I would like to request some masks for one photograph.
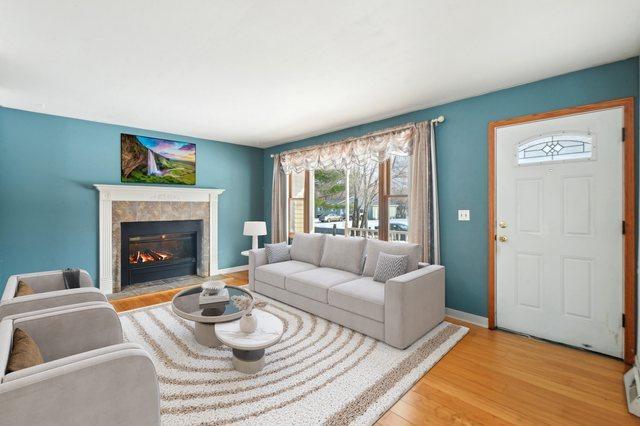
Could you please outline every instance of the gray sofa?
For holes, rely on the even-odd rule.
[[[124,342],[120,321],[112,306],[105,302],[90,302],[4,317],[0,324],[0,424],[20,426],[25,425],[160,425],[159,390],[154,366],[148,355],[139,345]],[[42,364],[5,374],[12,343],[13,331],[19,327],[32,337],[38,346],[44,360]]]
[[[65,289],[62,269],[42,272],[14,275],[8,278],[0,303],[0,320],[6,316],[27,312],[80,303],[96,301],[101,302],[107,302],[106,297],[93,284],[91,277],[87,271],[80,269],[79,283],[81,288]],[[23,281],[33,289],[35,294],[15,297],[16,292],[19,281]]]
[[[353,237],[331,236],[320,234],[296,234],[290,249],[291,260],[268,264],[265,249],[250,250],[249,255],[249,285],[251,290],[350,328],[399,348],[406,348],[442,321],[445,314],[445,270],[443,266],[422,264],[418,262],[420,246],[406,243],[369,240]],[[383,283],[374,281],[373,277],[379,253],[404,254],[409,256],[408,272]]]

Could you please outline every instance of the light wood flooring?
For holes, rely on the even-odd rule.
[[[464,325],[470,328],[470,332],[378,421],[379,425],[440,424],[585,424],[640,424],[640,420],[627,413],[621,374],[628,369],[622,361],[501,331],[492,331],[470,324],[447,318],[448,321]],[[111,301],[118,312],[170,301],[179,288],[155,293]],[[227,274],[222,277],[230,286],[247,284],[247,272]]]

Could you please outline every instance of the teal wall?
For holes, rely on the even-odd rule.
[[[9,109],[0,107],[0,292],[4,287],[7,277],[12,274],[67,267],[80,267],[88,270],[97,282],[98,272],[98,195],[92,185],[96,183],[120,184],[120,133],[129,133],[195,143],[197,147],[197,187],[222,188],[226,190],[219,200],[219,266],[223,268],[246,264],[246,258],[239,253],[251,247],[250,238],[241,235],[244,220],[259,220],[263,215],[263,154],[261,149],[150,131]]]
[[[632,96],[636,98],[636,120],[637,124],[637,98],[639,94],[639,70],[638,57],[580,71],[423,110],[267,149],[264,153],[264,177],[265,187],[264,212],[270,216],[271,181],[273,164],[270,154],[293,148],[333,141],[412,121],[427,120],[445,114],[446,122],[437,129],[437,155],[441,220],[442,262],[446,267],[446,303],[447,307],[487,317],[487,125],[491,121],[605,100]],[[457,209],[471,209],[471,222],[457,222]]]

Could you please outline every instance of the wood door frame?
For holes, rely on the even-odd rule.
[[[624,339],[624,361],[629,364],[633,364],[636,351],[636,215],[635,126],[634,97],[629,97],[539,113],[531,114],[508,119],[489,122],[488,128],[488,272],[488,326],[491,330],[496,328],[496,205],[496,160],[495,156],[496,130],[501,127],[596,111],[622,107],[624,116],[625,145],[624,150],[624,216],[625,224],[624,247],[624,312],[625,316]]]

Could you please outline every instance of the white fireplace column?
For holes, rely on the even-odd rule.
[[[195,188],[165,187],[130,185],[118,185],[96,184],[94,186],[99,192],[99,288],[105,294],[111,294],[113,290],[113,257],[112,240],[113,236],[112,229],[112,202],[117,201],[177,202],[209,202],[209,275],[215,275],[218,270],[218,196],[223,193],[225,189]]]

